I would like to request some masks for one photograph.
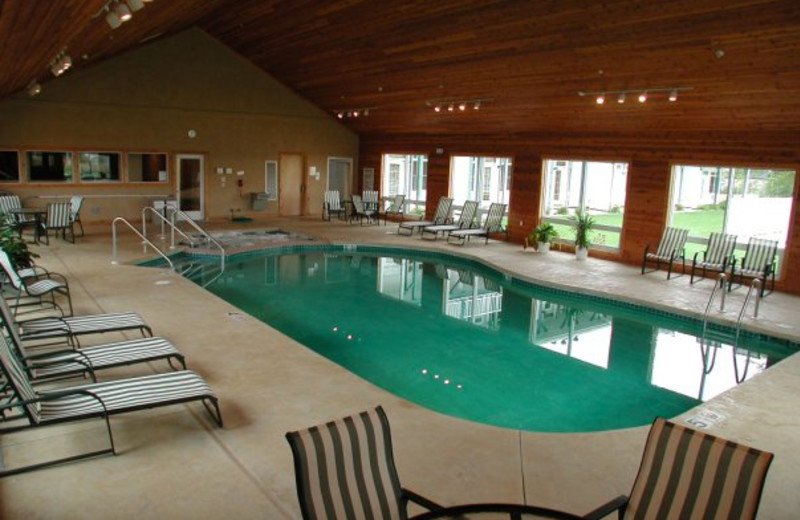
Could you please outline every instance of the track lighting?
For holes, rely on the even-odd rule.
[[[425,102],[426,106],[432,108],[437,113],[441,113],[445,108],[447,112],[456,112],[456,107],[460,112],[464,112],[471,105],[474,110],[479,110],[483,104],[494,100],[486,98],[474,99],[454,99],[449,99],[429,100]]]
[[[693,90],[693,87],[658,87],[656,88],[624,89],[616,90],[594,91],[580,91],[576,93],[582,97],[594,96],[596,105],[603,105],[605,102],[606,95],[616,95],[617,103],[624,104],[628,94],[636,95],[639,103],[645,103],[652,96],[663,98],[666,94],[668,101],[673,102],[677,101],[679,91],[688,91]]]
[[[105,19],[109,26],[113,29],[117,28],[123,23],[120,19],[115,10],[111,9],[107,6],[105,8],[106,12]]]
[[[344,119],[345,117],[349,118],[368,117],[371,111],[377,108],[373,106],[371,107],[345,108],[334,109],[333,112],[338,119]]]
[[[126,0],[126,2],[131,12],[135,12],[140,10],[144,8],[144,4],[142,0]]]
[[[122,3],[117,3],[115,10],[117,15],[122,22],[127,22],[132,18],[132,14],[129,8],[126,4]]]

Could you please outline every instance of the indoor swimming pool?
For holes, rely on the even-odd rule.
[[[646,425],[656,416],[673,417],[752,377],[796,351],[796,344],[744,332],[734,348],[734,331],[712,325],[704,342],[698,339],[703,325],[697,320],[636,305],[542,287],[497,272],[474,261],[439,253],[423,253],[365,246],[309,246],[231,256],[224,272],[214,271],[217,259],[188,256],[179,259],[183,266],[193,264],[193,280],[215,294],[373,384],[414,403],[445,414],[502,427],[543,432],[588,432]]]

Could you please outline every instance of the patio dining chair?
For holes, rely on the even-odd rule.
[[[410,500],[430,510],[442,509],[439,505],[413,492],[401,487],[394,462],[389,422],[381,406],[307,429],[287,433],[286,437],[293,452],[297,491],[303,520],[328,520],[332,519],[363,520],[404,520],[408,518],[406,508]]]
[[[641,275],[645,274],[648,262],[655,262],[656,266],[654,270],[659,270],[662,264],[667,265],[668,269],[667,279],[670,279],[673,270],[674,264],[677,260],[681,260],[683,268],[682,272],[686,271],[685,260],[685,244],[688,237],[688,229],[670,227],[666,227],[663,232],[661,239],[656,250],[652,252],[650,250],[651,244],[648,244],[645,249],[642,262]]]
[[[378,224],[378,214],[377,209],[367,209],[360,195],[353,195],[352,199],[353,209],[353,213],[351,216],[351,222],[357,219],[362,226],[365,220],[369,223]]]
[[[762,280],[760,296],[764,298],[768,279],[772,279],[770,294],[774,289],[778,240],[750,237],[744,255],[740,261],[734,260],[732,264],[728,290],[732,290],[734,282],[741,286],[745,278],[758,278]]]
[[[629,496],[621,496],[585,515],[586,519],[601,519],[618,510],[620,519],[652,519],[669,518],[715,520],[750,520],[756,517],[767,472],[773,458],[772,454],[658,418],[651,425],[638,473]]]
[[[345,216],[345,208],[340,199],[340,194],[338,190],[325,191],[323,207],[323,219],[330,221],[333,215],[342,218]]]
[[[470,229],[474,227],[478,210],[478,202],[467,200],[463,206],[457,222],[448,224],[433,225],[422,227],[421,237],[425,239],[428,234],[433,235],[432,239],[436,240],[441,232],[442,235],[461,229]]]
[[[484,237],[487,245],[489,238],[492,234],[502,232],[502,222],[506,209],[506,204],[498,203],[492,203],[489,208],[485,221],[481,226],[467,229],[462,229],[451,231],[447,238],[449,244],[451,239],[457,240],[461,246],[467,241],[473,237]]]
[[[0,429],[0,434],[4,435],[28,429],[70,422],[99,418],[105,421],[108,440],[108,447],[15,468],[3,467],[0,471],[0,477],[10,476],[59,464],[106,454],[117,454],[110,422],[110,416],[141,410],[198,401],[202,402],[215,424],[223,426],[217,397],[202,377],[196,373],[188,370],[81,385],[44,391],[39,391],[34,388],[24,368],[12,353],[5,335],[0,333],[0,370],[5,381],[9,398],[0,405],[4,417]],[[13,410],[17,415],[5,416],[6,410]]]
[[[390,217],[403,219],[402,218],[404,214],[405,196],[404,194],[397,194],[394,198],[389,205],[382,214],[384,221],[385,226],[389,216]]]
[[[693,259],[690,280],[690,284],[694,283],[695,274],[699,268],[702,272],[702,277],[705,278],[707,271],[719,273],[723,273],[727,271],[727,267],[732,263],[734,250],[736,246],[737,236],[732,234],[727,234],[718,232],[714,232],[709,235],[708,245],[705,251],[695,253]],[[701,254],[703,258],[699,258]]]
[[[451,222],[451,215],[453,198],[443,196],[439,199],[433,220],[410,220],[400,222],[397,232],[400,235],[404,234],[413,235],[415,230],[420,230],[429,225],[442,225]]]
[[[49,245],[49,232],[54,230],[57,237],[59,230],[63,239],[67,241],[67,231],[69,231],[69,241],[73,243],[75,242],[74,222],[72,216],[72,206],[71,202],[57,202],[47,204],[47,212],[42,233],[45,243]]]
[[[80,214],[84,201],[84,197],[76,195],[71,197],[70,201],[71,209],[71,216],[73,235],[74,240],[74,225],[77,224],[80,228],[80,236],[84,236],[85,232],[80,218]]]
[[[362,199],[366,210],[372,210],[378,212],[380,207],[379,191],[375,190],[364,190],[362,193]]]

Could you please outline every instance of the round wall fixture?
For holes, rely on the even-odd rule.
[[[190,138],[195,138],[196,136],[196,132],[194,129],[190,129],[188,132],[189,139]]]

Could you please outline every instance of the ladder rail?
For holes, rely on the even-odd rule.
[[[175,223],[176,215],[181,217],[186,222],[203,236],[207,241],[215,246],[220,250],[221,266],[221,270],[224,272],[226,260],[226,253],[225,248],[204,229],[191,219],[187,214],[180,210],[172,207],[170,216],[173,235],[172,240],[174,244],[174,232],[177,227]]]
[[[705,341],[708,323],[708,316],[715,297],[717,292],[720,288],[722,289],[720,299],[720,312],[724,312],[726,291],[724,290],[726,277],[725,273],[720,273],[710,295],[704,312],[702,328],[701,342]]]
[[[142,225],[143,235],[147,237],[147,225],[146,216],[148,212],[156,216],[160,219],[162,226],[162,232],[165,223],[172,228],[170,249],[175,249],[175,239],[174,232],[176,231],[186,240],[191,244],[195,244],[193,238],[188,235],[178,228],[175,227],[174,223],[166,218],[157,210],[153,207],[149,206],[142,207]]]
[[[160,256],[166,260],[169,265],[172,272],[175,272],[175,267],[171,259],[157,246],[153,243],[125,218],[120,216],[115,218],[112,223],[112,264],[118,264],[117,255],[117,223],[120,222],[126,225],[137,235],[141,238],[146,245],[152,247]]]

